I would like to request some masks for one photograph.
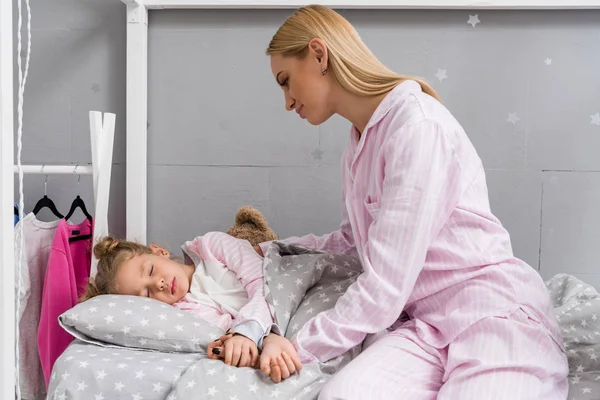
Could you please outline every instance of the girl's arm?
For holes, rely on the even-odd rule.
[[[234,322],[233,332],[241,334],[251,339],[260,347],[263,337],[270,332],[274,320],[264,295],[263,260],[254,250],[248,241],[235,238],[225,233],[219,232],[209,232],[201,238],[204,249],[212,254],[215,258],[236,274],[248,294],[249,302],[241,308]]]

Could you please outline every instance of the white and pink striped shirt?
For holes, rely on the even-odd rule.
[[[507,316],[520,307],[532,318],[545,326],[554,340],[564,349],[558,325],[552,313],[549,296],[541,278],[535,270],[513,255],[509,234],[490,210],[485,174],[481,160],[464,130],[446,108],[432,97],[424,93],[416,81],[404,81],[385,97],[372,116],[361,136],[354,127],[342,161],[342,201],[343,217],[339,230],[320,237],[313,235],[289,238],[284,241],[332,253],[357,253],[363,265],[363,272],[331,309],[317,315],[301,328],[294,341],[303,362],[318,360],[324,362],[361,343],[367,334],[379,332],[393,325],[404,310],[416,323],[417,331],[424,341],[437,348],[445,347],[469,326],[488,316]],[[268,242],[260,245],[265,253]]]
[[[264,281],[262,268],[263,260],[252,247],[248,241],[235,238],[225,233],[219,232],[211,232],[187,242],[182,247],[184,252],[196,266],[201,265],[200,260],[214,260],[219,262],[235,273],[248,294],[248,302],[239,311],[235,318],[229,313],[223,311],[219,308],[197,303],[189,293],[182,300],[172,305],[182,310],[190,311],[204,320],[225,330],[232,328],[233,331],[244,335],[253,340],[260,347],[262,337],[270,331],[274,318],[270,311],[264,295]]]

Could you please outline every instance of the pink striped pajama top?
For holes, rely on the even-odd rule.
[[[264,281],[262,267],[262,258],[257,254],[248,241],[235,238],[225,233],[219,232],[211,232],[187,242],[182,246],[184,253],[198,266],[200,260],[217,260],[235,273],[248,294],[249,302],[240,309],[236,318],[218,308],[196,303],[189,293],[182,300],[172,305],[182,310],[190,311],[204,320],[225,330],[232,328],[234,332],[239,333],[253,340],[260,349],[263,336],[269,332],[274,321],[264,295]]]
[[[312,235],[289,238],[284,241],[334,253],[357,253],[365,270],[332,308],[314,317],[297,334],[294,341],[303,362],[318,360],[324,362],[337,356],[361,342],[367,334],[379,332],[391,326],[404,310],[415,322],[418,335],[427,343],[437,348],[444,348],[469,326],[488,316],[506,316],[520,308],[530,317],[544,325],[553,339],[564,350],[561,336],[544,283],[535,270],[513,255],[509,234],[490,210],[484,168],[476,151],[463,129],[451,114],[432,97],[423,92],[416,81],[405,81],[388,94],[375,111],[360,137],[354,127],[342,161],[342,200],[343,219],[338,231],[319,237]],[[267,242],[260,245],[266,251]]]

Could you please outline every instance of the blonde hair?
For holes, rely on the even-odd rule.
[[[138,255],[151,254],[152,250],[148,247],[134,242],[120,240],[110,237],[104,237],[93,247],[94,255],[98,261],[96,278],[89,278],[86,293],[78,300],[81,302],[88,300],[96,296],[107,294],[117,294],[114,284],[115,278],[120,266],[134,257]]]
[[[359,96],[377,96],[387,93],[399,84],[406,80],[413,80],[419,83],[423,91],[441,102],[440,98],[433,88],[420,78],[397,74],[381,63],[360,38],[353,26],[342,16],[329,8],[319,5],[309,5],[299,9],[284,22],[274,35],[266,51],[266,55],[281,55],[285,57],[295,57],[302,60],[307,55],[309,42],[314,38],[319,38],[326,44],[328,51],[328,73],[332,75],[335,81],[346,91]]]

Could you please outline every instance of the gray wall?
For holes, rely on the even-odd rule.
[[[344,15],[356,26],[365,41],[382,61],[398,72],[418,75],[430,81],[468,132],[486,167],[492,208],[511,233],[515,254],[539,270],[545,278],[559,272],[569,272],[600,288],[599,248],[600,214],[595,206],[600,196],[600,129],[590,116],[600,111],[600,12],[522,12],[477,11],[481,23],[474,28],[468,24],[469,11],[344,11]],[[209,230],[227,230],[239,205],[252,204],[263,211],[280,237],[309,233],[324,233],[336,228],[340,218],[339,185],[339,159],[348,137],[348,123],[336,117],[319,127],[312,127],[284,110],[282,93],[273,80],[264,51],[272,35],[289,10],[203,11],[156,11],[150,13],[149,56],[149,239],[176,250],[182,241]],[[87,110],[96,109],[118,113],[110,217],[111,229],[119,235],[124,233],[125,12],[121,2],[66,0],[42,2],[32,1],[37,33],[26,100],[24,158],[29,162],[89,162]],[[50,178],[48,190],[67,209],[75,192],[76,178]],[[43,191],[43,177],[28,182],[26,193],[34,204]],[[435,76],[439,69],[446,70],[447,78],[441,81]],[[516,113],[519,119],[514,123],[508,121],[509,113]]]

